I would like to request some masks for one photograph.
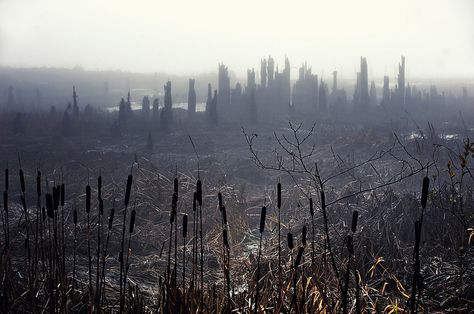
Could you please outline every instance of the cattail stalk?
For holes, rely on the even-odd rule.
[[[353,274],[355,279],[356,291],[355,295],[356,307],[356,314],[360,314],[361,313],[360,302],[360,280],[359,275],[357,271],[357,264],[355,260],[355,255],[353,254],[352,253],[354,261],[353,266]],[[349,247],[352,247],[352,251],[354,251],[353,246],[353,240],[352,238],[357,230],[357,227],[359,214],[357,210],[356,209],[353,213],[351,224],[352,237],[351,238],[351,243]],[[348,266],[348,270],[349,272],[349,268]]]
[[[198,242],[198,230],[197,226],[196,217],[199,217],[196,215],[197,207],[197,192],[194,192],[193,195],[193,205],[192,203],[193,209],[193,250],[192,248],[193,262],[192,275],[191,290],[194,294],[195,290],[195,285],[197,274],[197,254],[198,248],[197,250]]]
[[[124,261],[123,257],[124,251],[125,233],[126,229],[126,225],[127,209],[129,204],[132,182],[133,178],[132,174],[129,174],[127,179],[125,195],[124,202],[124,207],[125,205],[123,216],[122,234],[121,243],[121,249],[119,257],[120,263],[120,275],[119,279],[120,285],[119,291],[120,297],[120,313],[123,313],[124,309],[124,291],[125,287],[123,287],[123,281]]]
[[[199,205],[199,225],[200,247],[200,310],[203,311],[204,303],[204,284],[203,259],[204,261],[203,254],[204,250],[203,243],[203,239],[202,216],[202,182],[198,177],[196,188],[197,198],[197,202]]]
[[[100,290],[99,294],[102,299],[102,293],[104,289],[105,283],[105,273],[106,259],[108,250],[108,246],[110,238],[111,230],[112,230],[115,211],[115,202],[114,200],[113,206],[110,211],[108,222],[108,227],[107,236],[106,240],[102,257],[102,275],[101,284],[99,288]],[[102,300],[100,303],[102,304]]]
[[[265,228],[266,212],[266,208],[264,205],[261,210],[260,224],[259,229],[260,235],[259,240],[259,244],[257,260],[257,265],[256,282],[255,303],[254,313],[256,314],[258,313],[259,293],[260,270],[260,266],[261,250],[263,234]]]
[[[88,263],[89,285],[89,296],[91,296],[92,292],[92,258],[91,254],[90,237],[90,221],[91,199],[91,188],[89,184],[86,187],[86,202],[87,224],[87,234],[88,256]]]
[[[282,183],[278,182],[277,187],[277,198],[278,218],[278,264],[279,272],[281,273],[280,269],[281,267],[281,202],[282,198],[281,191],[281,184]]]
[[[34,238],[34,252],[33,265],[34,263],[33,270],[33,280],[36,280],[37,276],[37,272],[39,264],[40,258],[40,248],[43,245],[39,243],[40,228],[41,218],[40,220],[41,210],[41,174],[39,171],[37,172],[36,183],[37,200],[36,207],[36,214]]]
[[[311,252],[312,262],[312,266],[314,266],[315,256],[315,231],[314,212],[314,208],[313,201],[312,197],[309,198],[310,212],[312,227],[312,241],[311,246],[312,254]]]
[[[49,281],[48,287],[51,298],[51,305],[50,303],[51,312],[53,312],[55,303],[55,299],[54,288],[55,284],[53,281],[55,277],[53,273],[53,253],[52,249],[53,243],[51,239],[51,220],[54,220],[54,206],[53,195],[47,193],[45,197],[48,219],[48,238],[49,260],[49,269],[48,276],[49,274],[48,283]]]
[[[129,268],[129,258],[131,254],[131,237],[134,230],[135,224],[136,214],[136,210],[137,209],[133,208],[130,219],[129,230],[128,246],[127,253],[126,261],[125,265],[126,265],[125,269],[124,280],[124,289],[126,290],[127,281],[127,277]]]
[[[348,313],[348,299],[349,283],[350,277],[351,263],[352,257],[354,253],[353,243],[353,239],[352,235],[348,235],[346,238],[346,243],[349,254],[349,257],[347,262],[347,266],[346,270],[345,275],[344,287],[342,291],[342,311],[344,314]]]
[[[292,312],[293,305],[296,309],[296,313],[299,313],[297,298],[297,290],[298,272],[298,268],[300,264],[303,257],[304,250],[304,246],[300,246],[298,250],[296,259],[295,260],[293,266],[292,264],[293,270],[293,290],[292,299],[289,312]],[[303,290],[304,288],[304,282],[303,284]]]
[[[60,195],[61,217],[61,241],[62,255],[61,259],[62,263],[61,267],[62,267],[63,279],[63,283],[67,288],[67,284],[66,259],[66,252],[65,246],[66,248],[65,239],[65,230],[64,232],[65,224],[64,216],[65,198],[65,184],[62,182],[59,188],[60,188]]]
[[[331,259],[331,264],[335,273],[337,278],[339,278],[339,272],[336,263],[334,255],[332,251],[329,233],[329,224],[327,214],[326,203],[325,198],[325,194],[324,190],[321,190],[320,193],[321,203],[321,207],[323,215],[323,221],[325,230],[326,242],[326,247]]]
[[[100,257],[102,237],[103,230],[102,229],[103,225],[102,220],[104,203],[101,197],[102,193],[101,194],[102,186],[102,178],[100,174],[98,177],[97,193],[98,205],[99,208],[98,215],[97,242],[96,261],[96,295],[95,299],[96,305],[96,309],[99,310],[100,302],[100,286],[101,288],[100,279]]]
[[[353,270],[356,286],[356,291],[355,296],[356,302],[355,307],[356,305],[356,314],[360,314],[361,313],[360,294],[360,276],[357,270],[357,266],[356,263],[354,263]]]
[[[429,179],[426,175],[423,180],[422,186],[421,205],[422,208],[419,220],[415,221],[415,242],[413,254],[414,264],[411,295],[409,300],[410,308],[411,313],[416,313],[418,306],[418,302],[421,298],[422,283],[422,278],[420,270],[421,268],[420,253],[421,235],[424,212],[425,208],[426,208],[429,190]],[[418,291],[418,299],[416,296]]]
[[[188,222],[188,218],[187,214],[184,214],[183,216],[182,223],[182,227],[183,247],[183,281],[182,283],[184,293],[185,291],[186,283],[185,278],[186,280],[186,244],[187,234]]]
[[[306,248],[307,242],[307,226],[305,225],[303,225],[302,232],[302,248]],[[302,289],[301,308],[304,309],[304,304],[306,297],[306,284],[302,284]],[[303,260],[301,274],[302,278],[302,282],[304,283],[306,278],[305,276],[305,272],[304,255],[302,256]],[[294,263],[299,265],[300,262],[298,260],[297,264],[296,262]],[[300,250],[299,249],[298,254],[300,253],[301,247]]]
[[[53,239],[54,239],[53,243],[54,261],[53,260],[54,265],[54,269],[56,273],[54,278],[56,279],[59,278],[60,265],[61,265],[60,261],[58,231],[58,210],[60,201],[59,199],[60,195],[59,186],[53,186],[53,208],[54,212],[53,217]]]
[[[223,199],[220,191],[218,194],[218,204],[219,210],[221,214],[222,220],[223,246],[223,259],[224,281],[226,285],[227,298],[226,307],[229,306],[230,300],[230,262],[229,264],[230,256],[230,251],[228,239],[227,220],[226,208],[223,204]]]
[[[282,194],[282,190],[281,192],[282,187],[280,181],[280,179],[277,185],[277,216],[278,224],[278,240],[277,238],[278,246],[278,308],[282,305],[283,299],[283,292],[282,294],[283,288],[282,268],[281,255],[281,216]]]
[[[178,232],[177,227],[178,229],[177,216],[177,205],[179,194],[179,182],[177,177],[175,177],[174,182],[174,192],[176,195],[176,203],[175,216],[176,222],[174,225],[175,232],[174,235],[174,260],[173,277],[173,281],[175,286],[177,284],[177,280],[178,262],[177,254],[178,248],[177,250],[178,238]]]
[[[227,219],[226,208],[224,205],[222,208],[223,229],[223,233],[224,255],[224,271],[225,279],[227,287],[227,297],[228,301],[226,305],[227,306],[229,306],[231,296],[231,292],[230,269],[230,247],[228,237],[229,232],[228,231]]]
[[[8,192],[6,189],[3,194],[3,206],[5,214],[5,247],[8,248],[9,246],[9,219],[8,196]]]
[[[75,285],[76,265],[76,259],[77,239],[77,229],[78,217],[78,213],[75,205],[74,203],[73,215],[74,233],[73,252],[73,270],[72,289],[72,295],[73,305],[74,303]]]
[[[21,166],[20,156],[18,156],[20,165],[19,173],[20,181],[21,193],[20,197],[24,212],[25,216],[26,229],[26,233],[25,248],[27,252],[27,266],[28,272],[30,272],[31,268],[31,261],[30,238],[30,226],[28,209],[26,203],[26,187],[24,173]],[[32,273],[28,273],[28,285],[30,288],[31,281],[31,277]]]
[[[9,173],[8,164],[6,169],[5,167],[5,191],[8,191],[9,189]]]
[[[165,309],[168,311],[170,310],[169,305],[170,300],[171,284],[171,278],[172,280],[171,271],[171,256],[172,252],[173,234],[173,225],[175,221],[177,204],[178,197],[176,193],[173,193],[172,200],[172,204],[170,214],[170,223],[169,221],[170,227],[169,243],[168,254],[168,259],[166,276],[166,282],[168,291],[166,301]]]

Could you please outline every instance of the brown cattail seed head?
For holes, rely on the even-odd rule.
[[[172,200],[172,209],[175,210],[177,209],[178,195],[175,193],[173,193]]]
[[[187,236],[188,219],[187,213],[186,215],[185,213],[183,217],[182,226],[183,238],[186,238]]]
[[[53,186],[53,194],[54,210],[57,210],[59,206],[60,202],[60,187],[59,185],[54,188]]]
[[[102,193],[101,195],[102,189],[102,178],[99,174],[98,179],[98,198],[99,200],[103,197],[101,197]]]
[[[63,208],[65,204],[65,184],[63,184],[65,183],[61,184],[60,189],[60,203]]]
[[[170,212],[170,224],[174,224],[173,223],[175,219],[177,204],[177,197],[176,193],[173,193],[172,202],[172,208]]]
[[[109,230],[111,229],[113,225],[114,215],[115,210],[113,206],[110,211],[108,224],[108,228]]]
[[[175,192],[178,196],[179,183],[178,178],[175,178],[174,181],[174,194]]]
[[[420,237],[421,231],[420,233],[421,226],[420,222],[418,221],[419,220],[415,221],[415,247],[419,245],[420,241]]]
[[[91,189],[90,185],[87,185],[86,188],[86,213],[90,213],[91,205]]]
[[[46,197],[46,204],[47,214],[49,218],[53,218],[54,216],[54,211],[53,206],[54,208],[53,202],[53,198],[51,194],[49,193],[47,193],[45,199]]]
[[[313,200],[312,198],[309,198],[310,214],[312,218],[314,215]]]
[[[173,224],[175,217],[176,213],[175,210],[171,210],[170,213],[170,224]]]
[[[277,207],[280,208],[281,208],[281,185],[280,181],[277,185]]]
[[[228,247],[229,246],[228,239],[227,229],[223,229],[223,238],[224,246]]]
[[[429,179],[428,177],[424,177],[423,182],[422,189],[421,204],[423,209],[426,208],[428,195],[429,185]]]
[[[304,250],[304,247],[299,247],[299,248],[296,259],[294,265],[295,270],[300,264]]]
[[[351,231],[354,233],[355,233],[357,229],[358,219],[358,212],[357,210],[353,212],[351,227]]]
[[[294,248],[294,244],[293,237],[292,233],[289,232],[287,235],[288,248],[291,250]]]
[[[126,190],[124,202],[125,207],[126,206],[128,206],[130,198],[131,188],[133,176],[130,174],[127,179]]]
[[[198,179],[197,182],[196,190],[197,194],[197,201],[200,206],[202,206],[202,183],[200,179]]]
[[[24,194],[26,189],[25,185],[25,181],[24,174],[22,169],[20,169],[19,172],[20,180],[21,190]]]
[[[260,226],[259,230],[261,234],[263,233],[265,228],[266,212],[266,208],[264,205],[261,210],[260,225]]]
[[[39,171],[38,170],[36,180],[36,184],[37,196],[40,197],[41,195],[41,172]]]
[[[42,216],[43,222],[46,218],[46,210],[44,206],[42,208]]]
[[[222,202],[222,195],[220,191],[218,194],[218,204],[219,210],[222,210],[223,203]]]
[[[307,228],[305,224],[302,229],[302,245],[305,246],[306,246],[307,238]]]
[[[136,211],[134,208],[131,213],[130,223],[129,228],[129,232],[130,234],[133,233],[135,222],[136,215]]]
[[[222,208],[222,212],[223,224],[227,224],[227,219],[226,208],[224,205]]]
[[[347,238],[347,247],[350,254],[353,255],[354,253],[353,241],[353,237],[350,235],[348,235]]]
[[[56,203],[58,203],[57,199],[57,195],[56,186],[53,186],[52,191],[53,207],[54,210],[56,210]]]

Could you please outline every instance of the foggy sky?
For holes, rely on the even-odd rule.
[[[67,67],[81,66],[91,70],[122,70],[138,72],[161,72],[189,75],[217,70],[217,62],[223,62],[237,75],[243,77],[247,68],[252,67],[259,71],[260,59],[270,54],[282,68],[285,54],[289,57],[292,67],[297,68],[305,59],[312,66],[313,71],[328,78],[333,70],[342,70],[342,78],[355,78],[360,56],[367,56],[369,65],[369,76],[395,75],[401,54],[407,57],[407,77],[474,77],[474,0],[369,0],[347,1],[294,0],[290,1],[246,0],[202,0],[198,1],[162,0],[0,0],[0,65],[20,67],[38,66]]]

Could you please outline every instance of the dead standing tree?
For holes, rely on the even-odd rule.
[[[248,133],[242,128],[253,160],[258,167],[262,169],[288,175],[300,191],[309,200],[314,192],[320,194],[320,209],[322,216],[325,241],[325,253],[329,256],[332,269],[339,283],[339,290],[343,291],[341,274],[332,246],[329,229],[328,208],[343,201],[363,194],[372,192],[401,182],[411,177],[422,174],[437,161],[433,160],[424,162],[412,155],[395,133],[394,140],[387,147],[374,152],[359,161],[346,161],[331,148],[331,153],[334,163],[332,169],[321,169],[319,165],[321,160],[314,140],[316,123],[308,130],[303,130],[303,124],[290,121],[288,132],[279,134],[272,133],[276,144],[270,154],[261,154],[257,147],[258,134]],[[328,187],[338,190],[342,190],[342,186],[351,182],[357,182],[359,188],[331,196],[326,194]],[[369,174],[377,179],[368,179]]]

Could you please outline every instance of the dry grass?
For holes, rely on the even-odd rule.
[[[472,188],[454,189],[437,181],[428,190],[423,183],[422,195],[404,192],[393,187],[358,196],[325,208],[334,261],[328,253],[321,196],[315,194],[310,200],[295,186],[275,183],[276,199],[266,197],[254,200],[242,199],[235,187],[214,182],[211,173],[199,178],[189,173],[162,173],[140,164],[126,182],[117,184],[101,177],[97,189],[88,185],[85,193],[69,197],[58,180],[48,182],[55,190],[59,184],[59,206],[55,206],[56,197],[45,187],[37,187],[38,209],[11,201],[12,186],[5,189],[2,236],[2,246],[0,307],[13,312],[39,312],[49,310],[59,312],[123,311],[134,312],[284,312],[307,313],[332,312],[398,312],[409,309],[413,272],[421,276],[423,285],[417,307],[418,311],[469,311],[473,309],[473,251],[465,225],[473,224]],[[419,216],[420,205],[427,206],[423,218],[423,232],[415,237],[414,225]],[[24,170],[18,189],[28,201],[28,171]],[[419,249],[419,272],[413,266],[413,251],[417,241]],[[109,213],[109,218],[100,223],[102,212]],[[94,195],[99,195],[97,205],[92,200]],[[94,270],[100,275],[91,277]],[[263,198],[267,203],[262,209]],[[41,211],[44,205],[46,216]]]

